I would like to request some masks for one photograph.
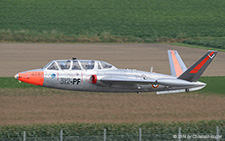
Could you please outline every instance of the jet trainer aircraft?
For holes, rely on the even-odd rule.
[[[31,84],[36,85],[53,88],[68,90],[82,91],[105,92],[138,92],[136,93],[145,92],[156,92],[157,94],[161,94],[176,93],[193,91],[198,90],[204,88],[206,84],[198,81],[198,80],[207,67],[211,62],[216,55],[218,51],[209,51],[204,55],[195,63],[191,67],[187,69],[181,58],[176,50],[168,50],[169,62],[170,63],[171,75],[168,75],[150,72],[126,69],[118,69],[114,66],[106,62],[95,60],[78,60],[74,58],[70,60],[54,60],[49,63],[41,69],[31,70],[18,73],[14,77],[20,81]]]

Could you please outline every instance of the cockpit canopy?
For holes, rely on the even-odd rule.
[[[51,70],[93,70],[110,69],[118,69],[112,65],[108,63],[103,61],[91,60],[55,60],[50,62],[44,67],[44,69]]]

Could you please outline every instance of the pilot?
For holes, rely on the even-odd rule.
[[[89,61],[86,68],[89,69],[93,69],[94,67],[94,61]]]
[[[61,69],[65,69],[66,67],[64,66],[66,66],[64,62],[60,63],[60,65]]]

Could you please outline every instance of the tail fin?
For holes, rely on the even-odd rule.
[[[187,70],[187,68],[183,62],[181,58],[176,50],[168,50],[168,54],[170,66],[171,74],[173,76],[179,77],[181,74]]]
[[[214,51],[210,50],[203,56],[187,70],[181,75],[177,78],[180,79],[186,80],[192,82],[196,82],[200,77],[211,62],[216,55],[217,53],[217,51]]]

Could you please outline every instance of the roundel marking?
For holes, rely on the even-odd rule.
[[[159,84],[152,84],[153,89],[154,88],[158,88],[159,86]]]
[[[51,77],[54,78],[57,76],[53,73],[52,75],[51,73]]]

